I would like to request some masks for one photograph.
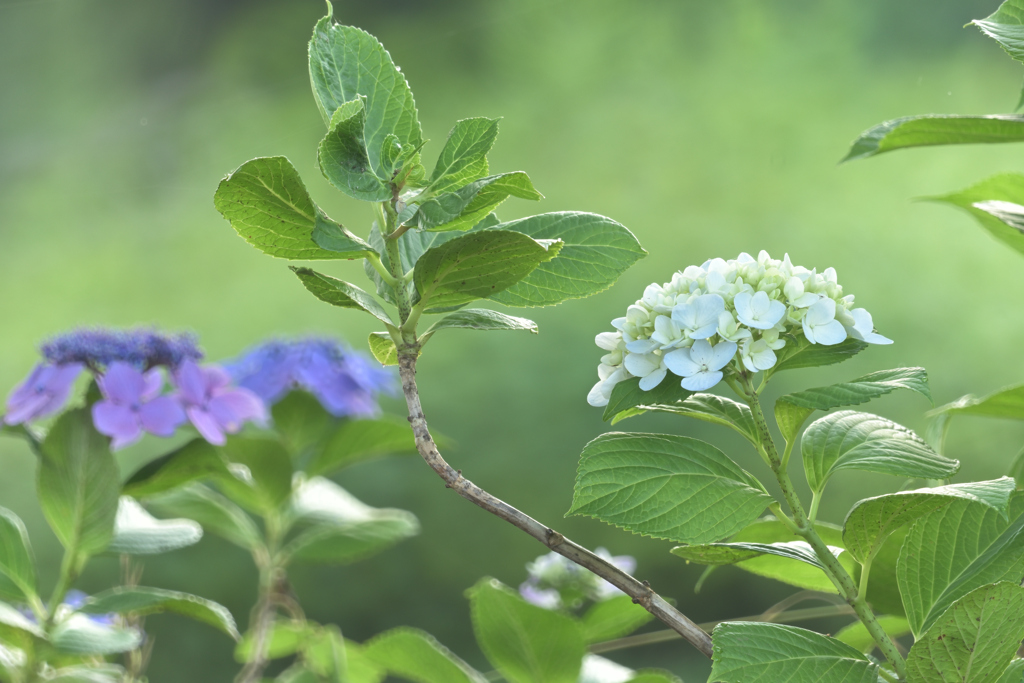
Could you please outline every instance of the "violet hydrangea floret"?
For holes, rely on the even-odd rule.
[[[167,395],[161,395],[164,385],[164,379],[160,368],[152,368],[144,373],[131,364],[121,361],[113,361],[96,381],[104,399],[94,403],[91,409],[94,425],[99,432],[112,438],[111,447],[116,451],[138,441],[146,432],[163,437],[170,437],[186,420],[186,413],[180,402]]]
[[[52,365],[79,363],[96,370],[104,368],[112,363],[120,361],[144,370],[159,366],[174,368],[186,360],[197,361],[204,357],[195,337],[192,333],[164,334],[148,328],[141,328],[122,330],[95,328],[83,328],[56,336],[44,342],[40,349],[44,358]]]
[[[395,389],[394,375],[390,372],[375,366],[366,358],[333,339],[316,337],[297,340],[270,340],[251,349],[224,366],[239,386],[251,390],[268,404],[273,404],[293,389],[303,389],[314,395],[329,413],[336,417],[375,415],[379,412],[377,397],[380,393],[393,393]]]
[[[606,351],[598,368],[598,380],[587,397],[593,406],[607,406],[614,386],[623,381],[638,376],[640,390],[649,391],[665,381],[677,381],[688,391],[704,391],[718,384],[730,370],[756,372],[772,369],[778,360],[775,352],[786,346],[787,339],[804,339],[811,344],[836,345],[850,338],[873,344],[889,344],[893,341],[875,332],[869,311],[854,307],[854,296],[845,294],[832,267],[820,272],[791,264],[788,254],[780,261],[763,250],[756,259],[745,252],[730,260],[717,258],[675,273],[669,283],[648,285],[641,299],[627,308],[626,315],[612,321],[615,332],[602,332],[595,340],[598,347]]]
[[[519,593],[527,602],[546,609],[577,608],[585,600],[600,602],[624,594],[607,581],[559,554],[552,552],[538,557],[527,565],[528,579],[519,586]],[[613,556],[606,548],[598,547],[594,553],[629,575],[636,571],[636,560],[631,555]]]
[[[25,380],[13,389],[7,398],[3,422],[9,425],[23,424],[47,417],[60,411],[68,401],[74,384],[84,367],[81,363],[71,363],[60,365],[43,363],[37,365]]]
[[[173,376],[176,392],[171,396],[181,404],[188,419],[205,440],[215,445],[224,445],[228,434],[238,433],[246,422],[265,423],[269,417],[263,400],[253,392],[245,388],[232,385],[232,379],[226,370],[219,366],[211,365],[201,367],[189,360],[182,363],[175,371]]]

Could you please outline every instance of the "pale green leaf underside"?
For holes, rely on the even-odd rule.
[[[338,279],[317,272],[308,268],[291,268],[308,291],[322,301],[338,307],[360,310],[366,312],[388,325],[394,324],[387,311],[368,293],[356,286]]]
[[[959,462],[937,455],[923,440],[910,430],[889,420],[871,414],[852,411],[839,411],[815,421],[805,430],[801,445],[801,449],[806,477],[812,490],[821,492],[831,475],[840,470],[852,469],[914,478],[935,479],[947,478],[958,470]]]
[[[914,683],[987,683],[997,680],[1007,668],[1024,638],[1024,588],[1013,583],[1001,582],[978,588],[959,599],[914,643],[907,658],[907,678]]]
[[[1011,503],[1010,522],[994,508],[974,502],[957,500],[923,517],[910,528],[903,545],[897,566],[897,579],[908,619],[915,634],[919,635],[928,629],[944,611],[958,599],[982,585],[1005,580],[1019,583],[1024,574],[1024,536],[1020,533],[1024,525],[1024,499],[1017,495]]]
[[[1007,54],[1017,61],[1024,62],[1024,4],[1019,0],[1005,0],[994,13],[984,19],[971,22],[976,26],[986,35],[997,41]]]
[[[899,118],[876,125],[863,133],[855,140],[843,161],[865,158],[889,151],[911,147],[958,144],[997,143],[1024,141],[1024,117],[1013,115],[964,116],[960,115],[919,115]]]
[[[237,640],[239,636],[232,614],[226,608],[212,601],[190,594],[157,588],[139,587],[117,587],[91,597],[78,611],[87,614],[102,614],[115,613],[122,614],[135,613],[141,616],[158,613],[174,613],[210,625]]]
[[[757,480],[740,468],[722,452],[705,442],[681,436],[652,434],[607,433],[590,442],[581,455],[572,506],[567,515],[587,515],[640,534],[690,544],[714,542],[734,534],[759,516],[773,499],[761,489]]]
[[[845,361],[868,347],[867,343],[850,337],[838,344],[833,345],[811,344],[801,334],[800,336],[788,338],[786,346],[776,353],[777,359],[775,366],[765,372],[766,379],[781,371],[831,365]]]
[[[82,655],[109,655],[133,650],[141,644],[143,637],[141,631],[99,624],[83,614],[73,613],[67,619],[56,626],[51,633],[51,641],[56,648],[64,653]]]
[[[158,554],[190,546],[199,542],[203,534],[201,526],[194,521],[187,519],[160,520],[153,517],[136,501],[128,496],[122,496],[120,500],[115,525],[114,536],[107,548],[108,553],[139,555]]]
[[[240,508],[225,497],[202,484],[192,483],[161,494],[147,501],[148,505],[163,514],[191,519],[199,522],[205,531],[213,533],[247,550],[258,548],[261,544],[262,534],[248,515]]]
[[[607,405],[602,415],[602,419],[606,421],[611,420],[613,424],[627,418],[642,414],[647,411],[638,407],[644,405],[678,405],[693,394],[682,387],[680,382],[669,377],[651,390],[646,391],[639,388],[639,378],[631,378],[617,383],[613,389]]]
[[[649,411],[675,414],[729,427],[737,432],[753,444],[758,445],[757,430],[750,408],[733,400],[713,394],[699,393],[689,396],[681,402],[668,405],[638,405],[636,410],[642,412]]]
[[[557,258],[541,265],[519,283],[490,298],[506,305],[521,307],[548,306],[567,300],[590,296],[609,288],[623,272],[646,254],[632,233],[624,226],[611,219],[594,214],[578,212],[555,212],[500,224],[495,229],[516,231],[537,239],[560,239],[565,243]]]
[[[422,229],[432,231],[468,230],[510,196],[536,201],[544,198],[535,188],[525,172],[517,171],[494,175],[474,180],[454,191],[429,198],[421,204],[415,215],[416,225]]]
[[[861,404],[901,388],[918,392],[931,400],[926,371],[919,367],[878,371],[850,381],[823,387],[818,387],[780,397],[775,404],[776,420],[787,442],[792,442],[806,418],[816,410],[827,411],[834,408]]]
[[[997,391],[980,398],[971,395],[967,395],[951,403],[936,409],[929,415],[972,415],[1011,419],[1024,420],[1024,385],[1017,385]]]
[[[388,332],[371,332],[368,338],[368,346],[374,358],[384,366],[394,366],[398,365],[398,357],[397,348],[393,340]]]
[[[713,633],[714,652],[712,673],[709,681],[720,683],[851,683],[878,683],[878,665],[870,661],[859,651],[835,639],[807,630],[784,625],[744,622],[726,622],[717,626]]]
[[[470,590],[471,617],[478,643],[487,658],[509,683],[576,683],[585,651],[585,642],[580,624],[567,615],[531,605],[507,587],[493,579],[484,578]]]
[[[844,524],[843,538],[846,548],[860,561],[874,555],[888,536],[898,528],[914,522],[921,517],[958,499],[973,501],[990,507],[1005,514],[1011,495],[1015,489],[1015,481],[1009,476],[992,481],[972,482],[888,494],[862,500],[855,504],[849,513]]]
[[[950,204],[965,210],[996,238],[1020,252],[1024,254],[1024,226],[1021,221],[1021,210],[1014,207],[1024,206],[1024,175],[1016,173],[1003,173],[991,177],[960,191],[945,195],[925,198],[931,201]]]
[[[1024,677],[1024,659],[1014,659],[996,682],[997,683],[1020,683]]]
[[[450,314],[432,324],[422,336],[425,338],[442,329],[454,329],[458,328],[480,330],[522,330],[538,334],[538,328],[536,323],[524,318],[512,316],[488,309],[465,309]]]
[[[215,206],[242,238],[258,249],[272,256],[292,260],[312,260],[358,258],[362,253],[329,251],[318,246],[311,237],[319,221],[329,221],[312,201],[297,171],[286,157],[263,157],[248,161],[221,181],[214,198]]]
[[[26,598],[35,595],[36,583],[34,561],[27,531],[21,519],[13,512],[0,506],[0,575],[6,576]]]
[[[733,542],[683,546],[677,546],[670,551],[674,554],[694,563],[709,565],[729,565],[763,555],[770,555],[798,561],[822,570],[825,569],[815,554],[812,547],[806,541],[790,541],[769,544]],[[829,546],[830,551],[837,557],[844,553],[844,548]]]
[[[459,658],[429,634],[420,630],[406,627],[400,627],[380,634],[364,644],[364,654],[373,662],[394,675],[419,683],[485,683],[487,679]]]

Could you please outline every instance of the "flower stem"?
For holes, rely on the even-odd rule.
[[[285,532],[277,514],[269,514],[265,517],[266,539],[266,552],[255,553],[254,558],[259,570],[259,594],[257,602],[251,613],[249,629],[252,635],[252,648],[248,661],[235,679],[235,683],[256,683],[262,680],[264,671],[270,662],[268,654],[276,613],[277,594],[280,585],[286,585],[287,580],[284,567],[279,564],[278,553],[281,538]]]
[[[826,573],[866,628],[901,680],[905,679],[906,673],[905,662],[892,640],[881,626],[849,574],[814,529],[812,520],[804,510],[787,470],[783,466],[770,432],[756,392],[751,383],[749,375],[745,374],[741,376],[742,395],[752,412],[758,432],[758,436],[787,503],[791,510],[796,529],[795,533],[805,539],[814,551],[818,559],[826,569]]]

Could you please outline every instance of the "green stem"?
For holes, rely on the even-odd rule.
[[[743,390],[740,394],[747,402],[752,412],[758,432],[758,437],[767,456],[785,499],[792,512],[793,522],[797,528],[795,533],[805,539],[814,551],[818,559],[826,569],[826,573],[866,628],[901,680],[905,679],[906,673],[905,662],[892,640],[882,627],[862,596],[852,578],[814,529],[813,523],[803,508],[787,470],[783,466],[770,432],[756,392],[751,384],[749,374],[743,373],[740,382]]]
[[[790,460],[791,455],[796,441],[795,435],[792,441],[787,442],[781,459],[781,469],[788,471],[788,467]]]
[[[821,499],[820,492],[814,491],[812,494],[812,498],[810,507],[808,515],[809,519],[812,523],[816,520],[817,514]]]
[[[861,567],[861,574],[858,595],[858,599],[862,600],[866,600],[870,572],[873,559],[873,555],[871,555],[866,558]]]
[[[47,617],[44,623],[44,631],[48,632],[54,621],[57,612],[78,574],[80,561],[77,552],[73,547],[65,550],[58,580],[47,607]]]
[[[397,288],[400,284],[384,266],[380,258],[375,252],[366,257],[369,262],[381,277],[383,281],[393,288]]]

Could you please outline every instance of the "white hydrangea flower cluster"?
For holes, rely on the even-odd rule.
[[[763,250],[756,259],[744,252],[732,260],[717,258],[674,274],[670,283],[648,285],[642,298],[628,308],[626,316],[611,321],[616,332],[604,332],[596,336],[596,344],[605,351],[598,369],[599,380],[587,397],[593,406],[607,406],[614,385],[632,377],[640,377],[640,389],[647,391],[661,384],[669,373],[682,378],[681,387],[693,392],[711,389],[725,377],[723,371],[732,361],[734,369],[758,372],[772,368],[777,360],[775,352],[786,345],[785,335],[802,336],[812,344],[835,345],[850,337],[874,344],[889,344],[893,341],[874,332],[872,317],[864,308],[854,308],[854,295],[845,295],[832,267],[820,273],[791,263],[788,254],[781,260],[773,259]]]

